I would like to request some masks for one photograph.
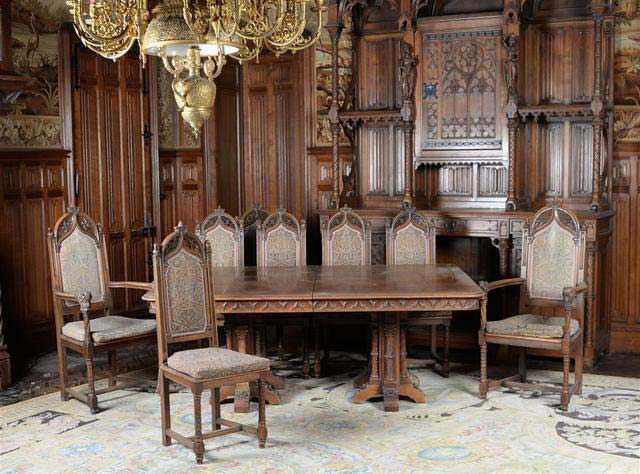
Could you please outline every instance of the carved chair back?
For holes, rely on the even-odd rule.
[[[386,224],[386,262],[391,265],[424,264],[436,264],[436,238],[435,227],[432,223],[416,212],[416,208],[408,208],[399,213],[393,220],[388,220]]]
[[[247,211],[239,218],[238,223],[243,238],[244,254],[244,265],[257,265],[257,227],[269,217],[269,213],[260,205],[256,204],[253,208]]]
[[[106,247],[102,229],[100,224],[96,224],[89,216],[81,212],[76,208],[70,207],[64,215],[60,217],[54,226],[48,233],[48,248],[52,287],[53,291],[58,291],[75,295],[88,291],[91,296],[91,311],[103,310],[109,314],[112,307],[112,295],[108,285],[110,280]],[[79,307],[77,303],[66,300],[62,302],[59,298],[54,298],[54,310],[56,314],[56,323],[59,329],[64,325],[63,317],[67,314],[78,314]]]
[[[324,220],[321,226],[323,265],[331,266],[340,265],[369,265],[371,260],[371,231],[370,224],[349,208],[345,206],[332,216]]]
[[[223,208],[218,208],[203,220],[197,227],[196,234],[202,239],[207,241],[211,250],[211,263],[213,267],[239,267],[243,266],[244,249],[242,235],[240,228],[233,217],[225,212]]]
[[[257,266],[306,266],[306,225],[304,220],[299,221],[292,215],[279,208],[277,211],[266,218],[264,222],[258,225],[257,236]]]
[[[586,234],[573,211],[560,207],[559,203],[555,203],[538,211],[532,219],[525,224],[523,231],[523,244],[521,262],[521,277],[526,279],[525,289],[527,298],[524,304],[545,306],[562,304],[564,288],[576,286],[584,282]]]
[[[159,362],[166,362],[168,344],[179,342],[208,339],[211,347],[217,346],[217,331],[215,326],[212,269],[210,261],[210,251],[208,243],[190,232],[180,222],[175,230],[164,239],[160,246],[155,246],[153,255],[156,292]]]

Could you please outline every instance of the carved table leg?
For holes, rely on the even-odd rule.
[[[250,388],[248,383],[236,384],[234,399],[234,411],[237,413],[248,413],[250,410]],[[243,325],[236,328],[235,337],[237,338],[238,352],[247,353],[247,339],[249,330],[247,326]]]

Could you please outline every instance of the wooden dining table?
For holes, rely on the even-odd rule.
[[[407,323],[412,314],[434,311],[466,311],[479,309],[486,314],[486,296],[476,283],[458,267],[450,264],[426,265],[311,266],[297,267],[236,267],[216,268],[214,272],[214,288],[215,308],[218,318],[236,315],[267,317],[276,314],[299,314],[301,318],[331,314],[338,319],[341,313],[359,313],[366,317],[371,328],[371,346],[368,369],[365,377],[359,378],[352,402],[362,403],[373,398],[383,397],[384,411],[398,411],[400,396],[418,403],[426,403],[426,396],[408,371],[406,343]],[[156,296],[152,290],[142,297],[150,303],[152,312]],[[243,344],[241,348],[250,353],[250,345]]]

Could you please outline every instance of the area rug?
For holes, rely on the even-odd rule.
[[[255,438],[237,434],[206,442],[205,465],[196,466],[192,452],[175,443],[170,447],[162,447],[160,440],[159,398],[155,393],[128,391],[115,392],[101,399],[102,411],[94,416],[78,401],[61,402],[57,393],[0,408],[0,473],[43,472],[181,472],[185,471],[287,473],[412,473],[416,472],[485,473],[501,472],[640,473],[640,380],[586,374],[583,395],[573,397],[569,412],[559,411],[557,395],[503,390],[490,392],[487,401],[477,398],[477,379],[469,375],[454,375],[446,380],[428,370],[416,371],[429,402],[420,405],[402,400],[399,413],[385,413],[380,402],[355,405],[350,402],[353,392],[350,375],[308,380],[288,379],[281,406],[267,406],[268,440],[267,449],[259,450]],[[173,428],[190,435],[193,429],[192,398],[188,393],[172,394]],[[224,404],[222,416],[245,423],[256,423],[256,410],[248,414],[234,414],[230,404]],[[560,382],[561,373],[530,371],[530,379],[550,383]],[[203,421],[207,427],[211,422],[207,397],[203,397]]]

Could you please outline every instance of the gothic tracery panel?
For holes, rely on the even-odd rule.
[[[422,125],[422,150],[470,148],[499,149],[502,145],[499,117],[500,109],[500,32],[495,30],[437,33],[424,33],[423,41]]]

